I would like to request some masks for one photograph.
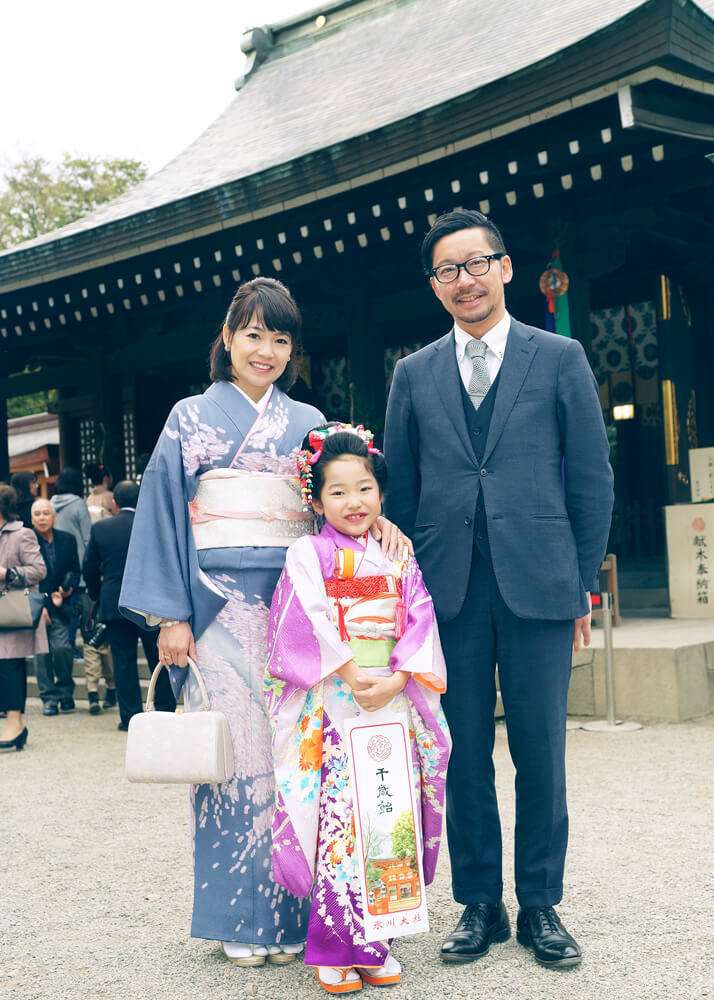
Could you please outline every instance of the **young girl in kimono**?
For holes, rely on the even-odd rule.
[[[330,994],[360,990],[364,982],[382,987],[400,982],[401,968],[383,941],[365,941],[348,760],[342,723],[362,709],[371,712],[388,705],[409,715],[416,789],[421,811],[424,877],[427,884],[433,879],[440,837],[449,737],[438,699],[446,687],[445,668],[432,603],[414,558],[399,563],[386,558],[368,531],[380,513],[387,472],[384,458],[372,445],[371,432],[334,423],[309,432],[298,459],[304,502],[326,521],[319,535],[302,537],[288,549],[285,567],[273,597],[268,634],[268,658],[265,688],[272,728],[276,789],[272,858],[274,879],[298,898],[313,894],[304,962],[315,967],[318,982]]]

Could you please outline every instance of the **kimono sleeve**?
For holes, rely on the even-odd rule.
[[[441,646],[432,599],[425,586],[421,572],[415,559],[409,558],[402,572],[402,598],[404,605],[404,627],[390,658],[390,666],[393,671],[403,671],[413,674],[416,681],[437,694],[442,694],[446,689],[446,666]]]
[[[179,411],[179,403],[171,413],[142,479],[119,602],[121,613],[142,627],[157,625],[160,618],[190,622],[196,639],[224,605],[225,599],[201,584],[198,559],[188,514],[188,503],[197,488],[196,476],[186,476],[182,454]],[[197,622],[196,589],[201,589],[203,620]]]
[[[272,601],[268,632],[268,655],[267,674],[291,687],[309,690],[353,658],[351,647],[341,639],[338,629],[334,624],[325,588],[321,565],[311,536],[304,536],[288,549],[285,566]]]

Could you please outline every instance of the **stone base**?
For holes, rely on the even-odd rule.
[[[615,705],[617,717],[652,721],[682,722],[714,713],[714,622],[662,619],[626,619],[621,626],[613,630],[615,677]],[[593,641],[590,648],[574,655],[568,706],[569,715],[606,717],[603,630],[593,629]]]

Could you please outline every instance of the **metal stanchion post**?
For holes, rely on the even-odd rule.
[[[605,673],[606,705],[607,719],[584,723],[582,727],[585,731],[600,732],[630,732],[639,730],[643,727],[638,722],[622,722],[616,720],[615,707],[614,662],[612,622],[612,603],[610,594],[605,592],[601,594],[603,626]]]

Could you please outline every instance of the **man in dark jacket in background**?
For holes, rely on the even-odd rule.
[[[91,599],[99,602],[97,619],[107,624],[107,635],[112,653],[121,720],[117,728],[125,732],[132,716],[142,711],[142,702],[137,663],[137,641],[141,639],[149,667],[153,671],[158,662],[157,643],[159,633],[141,629],[120,614],[118,603],[139,490],[135,482],[126,480],[117,484],[114,490],[114,501],[116,516],[99,521],[92,526],[89,542],[81,570]],[[175,704],[167,672],[162,670],[157,683],[155,705],[159,711],[175,711]]]
[[[44,499],[36,499],[31,508],[32,522],[47,569],[47,575],[40,585],[40,590],[45,596],[45,616],[50,653],[35,656],[35,666],[40,696],[43,702],[43,715],[57,716],[60,708],[65,712],[74,711],[73,659],[68,630],[71,613],[70,597],[78,585],[80,569],[76,542],[72,534],[54,528],[56,513],[51,503]]]

